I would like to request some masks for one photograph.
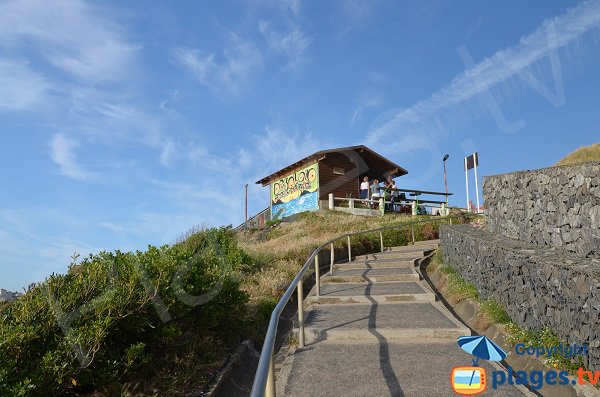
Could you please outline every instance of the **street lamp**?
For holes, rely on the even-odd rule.
[[[449,154],[445,154],[444,158],[443,156],[444,174],[444,181],[446,192],[446,208],[448,208],[448,186],[447,182],[446,165],[446,161],[448,160],[449,156]]]

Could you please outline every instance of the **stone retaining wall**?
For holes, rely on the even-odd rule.
[[[582,257],[600,257],[600,162],[570,166],[564,166],[485,177],[483,181],[483,188],[487,219],[488,229],[508,237],[542,246],[561,247]]]
[[[504,307],[513,320],[522,326],[531,329],[549,327],[558,333],[560,339],[573,343],[589,343],[590,355],[587,364],[589,368],[600,370],[600,260],[593,258],[582,258],[561,249],[552,249],[518,241],[484,230],[475,229],[469,225],[441,226],[440,237],[445,261],[455,267],[462,276],[476,286],[482,298],[492,297]]]

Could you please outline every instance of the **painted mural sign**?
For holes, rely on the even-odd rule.
[[[271,183],[271,210],[272,218],[276,219],[292,215],[301,212],[318,209],[318,164],[316,163],[285,176]]]

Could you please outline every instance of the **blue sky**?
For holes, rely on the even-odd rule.
[[[17,290],[54,272],[64,272],[74,251],[84,255],[102,250],[143,249],[148,244],[170,243],[194,225],[238,224],[244,216],[244,184],[250,183],[250,213],[268,206],[267,191],[254,181],[316,150],[365,143],[410,171],[396,182],[402,187],[443,190],[442,155],[449,152],[448,178],[454,204],[465,205],[463,156],[477,150],[480,155],[480,176],[549,166],[577,147],[599,141],[600,63],[600,2],[442,1],[402,1],[358,0],[336,1],[265,0],[202,2],[158,2],[0,0],[0,181],[0,287]]]

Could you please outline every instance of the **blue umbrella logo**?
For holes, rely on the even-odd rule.
[[[473,360],[473,366],[477,366],[479,359],[483,359],[491,361],[500,361],[506,358],[507,354],[503,349],[485,336],[463,336],[458,338],[458,345],[466,352],[475,356],[477,358]]]
[[[476,357],[473,361],[473,367],[478,366],[479,359],[483,359],[491,361],[501,361],[507,356],[506,352],[492,341],[485,336],[463,336],[458,338],[458,345],[466,352],[475,356]],[[471,386],[476,371],[474,370],[471,375],[468,385]]]

